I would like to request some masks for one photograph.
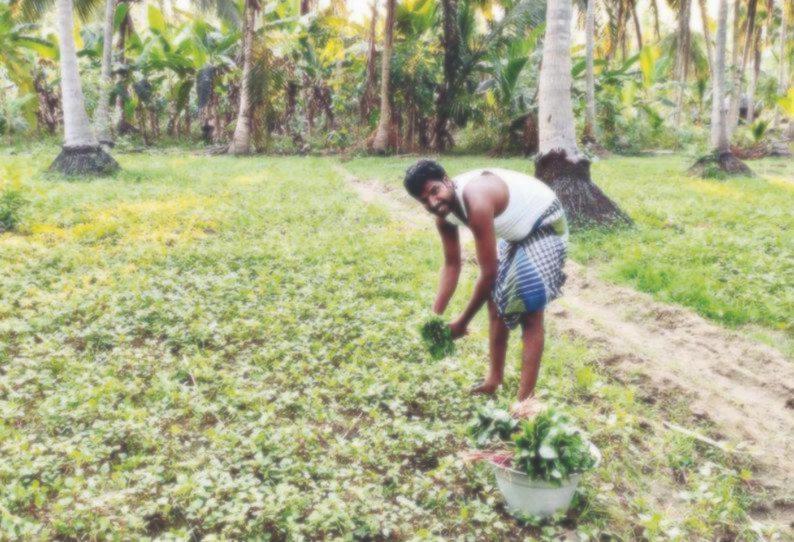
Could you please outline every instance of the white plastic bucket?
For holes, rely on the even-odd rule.
[[[534,480],[525,474],[512,469],[491,463],[495,473],[498,486],[504,497],[511,512],[531,516],[548,517],[559,511],[564,511],[569,507],[581,476],[580,474],[573,474],[559,486],[540,480]]]

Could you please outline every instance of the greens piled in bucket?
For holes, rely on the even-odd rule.
[[[560,484],[574,474],[583,472],[594,467],[597,461],[592,445],[578,428],[574,426],[568,417],[552,408],[548,408],[530,420],[515,420],[506,411],[489,407],[485,407],[478,411],[470,429],[469,433],[478,448],[491,450],[495,452],[510,450],[512,454],[512,468],[526,474],[536,480],[541,480],[555,484]]]
[[[512,436],[518,429],[519,421],[511,416],[507,411],[489,406],[480,408],[476,413],[475,417],[469,428],[469,434],[477,447],[481,449],[492,447],[499,447],[499,443],[504,442],[509,442]]]
[[[557,483],[567,480],[571,474],[580,473],[590,469],[595,465],[596,459],[593,455],[590,444],[565,415],[548,408],[530,421],[525,421],[520,425],[519,432],[513,436],[515,447],[514,465],[516,469],[529,475],[534,478]]]
[[[431,356],[434,360],[438,360],[455,353],[455,347],[450,328],[441,317],[433,317],[426,321],[421,328],[420,333],[423,341]]]

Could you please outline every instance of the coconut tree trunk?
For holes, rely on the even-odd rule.
[[[114,16],[115,0],[106,0],[104,26],[103,51],[101,70],[99,98],[95,114],[94,123],[97,139],[101,144],[112,147],[113,143],[112,135],[110,129],[110,93],[112,85],[111,72],[112,59]]]
[[[714,73],[714,57],[712,47],[712,42],[709,25],[708,13],[706,5],[706,0],[699,0],[699,5],[701,16],[705,44],[706,48],[707,58],[710,73]]]
[[[368,119],[374,107],[376,87],[376,45],[377,7],[377,0],[373,0],[372,5],[372,13],[369,32],[369,44],[367,60],[366,79],[364,92],[360,104],[360,116],[362,120]]]
[[[618,0],[618,7],[616,25],[616,40],[614,47],[620,46],[623,54],[623,60],[625,60],[626,53],[625,38],[625,21],[626,17],[625,10],[625,0]]]
[[[632,0],[631,9],[631,13],[635,29],[635,36],[637,43],[638,51],[641,51],[643,47],[643,42],[640,22],[637,15],[636,8],[636,0]]]
[[[392,52],[396,0],[387,0],[386,5],[387,9],[385,27],[384,43],[381,68],[380,111],[379,122],[371,146],[372,151],[379,153],[386,153],[391,144],[392,120],[392,114],[390,102],[390,68]]]
[[[711,175],[715,167],[726,173],[748,175],[752,174],[748,167],[731,153],[727,126],[728,116],[728,106],[725,99],[727,23],[727,0],[719,0],[718,22],[714,63],[715,70],[712,74],[713,88],[711,123],[711,145],[713,149],[712,153],[699,159],[690,169],[690,173],[698,175]]]
[[[738,69],[735,67],[733,75],[733,91],[731,94],[729,115],[728,122],[728,137],[730,138],[738,125],[740,104],[742,93],[742,81],[743,81],[751,45],[753,41],[755,30],[755,17],[757,4],[757,0],[749,0],[747,16],[745,28],[745,43],[738,61]],[[734,43],[738,43],[736,39]]]
[[[651,7],[653,12],[654,30],[655,39],[658,43],[661,37],[660,32],[659,11],[657,0],[651,0]]]
[[[448,126],[449,119],[451,115],[451,107],[455,100],[460,67],[460,52],[461,42],[458,18],[458,0],[441,0],[443,12],[444,77],[444,81],[439,89],[436,106],[436,120],[434,132],[434,146],[436,151],[443,152],[451,142]]]
[[[740,0],[734,0],[734,4],[732,24],[732,45],[730,67],[730,72],[725,84],[725,88],[726,100],[728,100],[728,116],[726,120],[726,125],[728,128],[728,134],[729,140],[731,135],[730,120],[733,103],[733,98],[738,92],[737,86],[738,84],[737,79],[739,68],[739,54],[741,39],[741,24]]]
[[[594,80],[594,57],[595,35],[595,4],[596,0],[587,0],[585,29],[586,37],[586,107],[585,114],[584,141],[588,143],[593,143],[597,142],[596,131],[595,95]]]
[[[73,9],[72,0],[57,0],[57,21],[60,49],[61,84],[64,120],[64,143],[61,152],[49,168],[68,174],[85,174],[108,173],[118,169],[118,164],[100,146],[92,131],[89,119],[85,109],[84,100],[78,68],[78,63],[73,34]]]
[[[678,25],[676,65],[676,79],[678,88],[674,116],[674,124],[678,127],[683,112],[687,70],[686,65],[689,59],[688,38],[691,0],[679,0]]]
[[[780,32],[779,53],[778,81],[777,90],[777,95],[782,96],[786,93],[788,85],[787,68],[787,54],[788,43],[787,38],[790,8],[785,0],[781,4],[782,16],[782,20]],[[773,121],[773,128],[777,129],[780,125],[782,116],[781,113],[781,106],[776,105]]]
[[[243,67],[240,88],[239,106],[236,124],[232,140],[227,153],[237,155],[243,155],[251,153],[251,113],[250,84],[254,30],[254,22],[256,7],[251,0],[245,0],[244,4],[243,25]]]
[[[753,67],[748,87],[748,105],[746,119],[748,124],[753,123],[755,115],[755,95],[758,78],[760,73],[761,57],[761,46],[764,27],[760,25],[755,34],[753,57]]]
[[[116,130],[119,135],[131,133],[135,131],[135,127],[127,120],[125,109],[125,102],[128,97],[128,81],[129,71],[126,65],[126,37],[134,33],[133,23],[129,10],[119,25],[119,35],[117,45],[118,62],[120,66],[125,66],[119,75],[120,89],[117,99],[117,111],[118,117]]]
[[[548,183],[557,194],[567,213],[569,221],[576,227],[591,224],[610,224],[629,221],[626,215],[591,181],[589,160],[579,152],[577,147],[571,95],[572,80],[570,51],[571,39],[571,0],[548,0],[546,14],[546,29],[539,82],[539,153],[535,163],[535,173],[538,178]]]
[[[727,110],[725,102],[725,86],[727,18],[727,0],[720,0],[719,5],[715,60],[715,71],[712,75],[713,85],[713,90],[711,124],[711,146],[719,153],[729,152],[729,141],[727,133]]]

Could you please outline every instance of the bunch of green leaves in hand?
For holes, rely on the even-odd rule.
[[[523,421],[517,434],[512,437],[515,445],[514,467],[533,478],[559,484],[573,474],[585,471],[593,467],[596,462],[589,442],[565,415],[550,408],[540,413],[532,419]]]
[[[425,322],[420,331],[422,339],[432,358],[438,360],[454,353],[455,347],[450,328],[442,318],[438,317],[433,317]]]
[[[495,447],[502,447],[507,443],[511,443],[511,437],[515,433],[519,426],[519,422],[506,411],[488,405],[478,409],[472,422],[469,428],[469,434],[474,441],[477,448]]]

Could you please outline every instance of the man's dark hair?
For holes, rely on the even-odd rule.
[[[404,185],[407,191],[413,196],[417,198],[421,195],[425,183],[429,180],[443,180],[446,175],[444,168],[434,160],[426,159],[421,159],[407,169],[404,180]]]

